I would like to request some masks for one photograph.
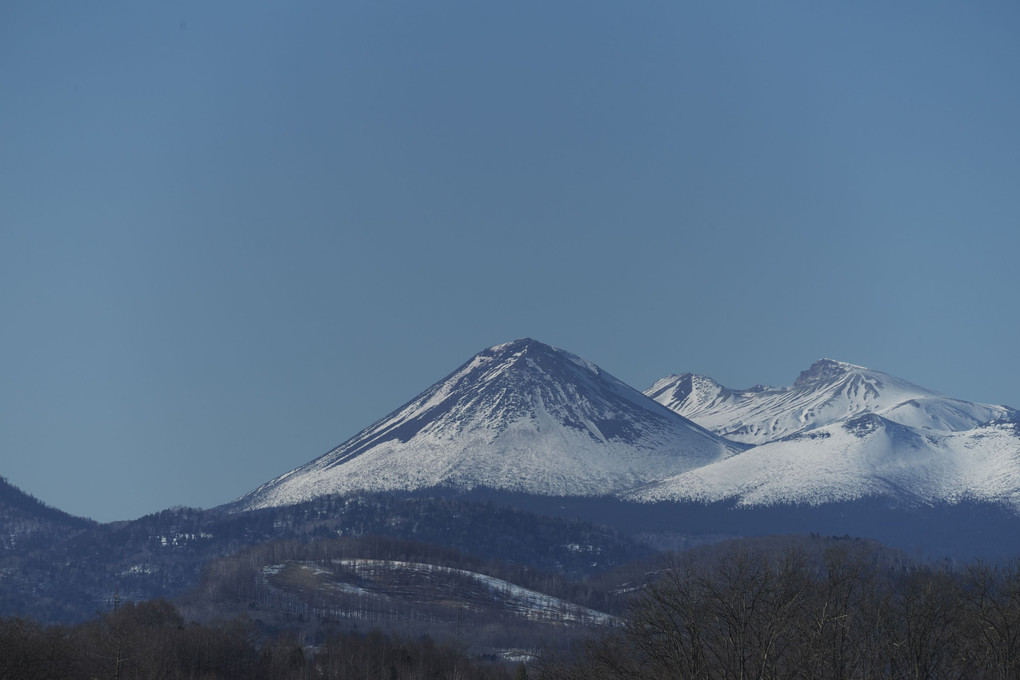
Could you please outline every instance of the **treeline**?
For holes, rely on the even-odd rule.
[[[267,518],[277,527],[299,532],[279,538],[309,539],[371,535],[385,536],[454,548],[463,553],[522,564],[576,578],[602,572],[655,552],[646,545],[618,531],[596,524],[557,516],[553,513],[543,515],[492,502],[472,501],[440,496],[401,497],[389,494],[361,494],[352,496],[329,496],[293,506],[260,510],[247,513],[252,519]]]
[[[376,631],[363,635],[352,633],[330,635],[313,647],[305,645],[290,633],[264,640],[250,622],[242,617],[210,625],[188,624],[175,607],[162,599],[135,604],[130,602],[92,621],[74,626],[45,626],[21,619],[0,619],[0,679],[35,680],[135,679],[158,680],[237,678],[257,680],[388,678],[395,680],[456,678],[466,680],[508,680],[513,675],[506,666],[472,661],[450,646],[435,644],[428,636],[414,640],[393,638]]]
[[[709,561],[675,556],[662,570],[657,581],[643,590],[630,609],[623,630],[583,645],[571,659],[545,659],[541,677],[570,680],[629,679],[865,679],[1020,678],[1020,563],[998,566],[978,564],[960,568],[908,565],[893,568],[867,548],[830,547],[820,556],[797,550],[775,552],[734,549]]]

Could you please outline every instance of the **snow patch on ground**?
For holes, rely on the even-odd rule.
[[[385,560],[346,558],[331,560],[335,564],[351,569],[357,573],[370,574],[377,571],[395,571],[425,574],[450,574],[470,579],[488,588],[490,592],[502,599],[507,607],[516,611],[530,620],[606,625],[619,622],[617,618],[599,611],[579,606],[561,599],[519,586],[498,578],[460,569],[429,564]]]

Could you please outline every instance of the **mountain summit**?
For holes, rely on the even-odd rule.
[[[407,491],[439,487],[466,491],[477,487],[542,495],[589,496],[612,494],[724,459],[746,448],[707,431],[628,386],[595,365],[565,351],[527,338],[486,349],[411,401],[320,458],[283,475],[228,505],[229,509],[240,510],[292,504],[327,494],[360,491]]]

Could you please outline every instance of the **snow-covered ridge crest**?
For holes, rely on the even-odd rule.
[[[967,402],[951,398],[879,371],[831,359],[821,359],[802,372],[790,387],[757,387],[741,390],[726,388],[706,377],[689,374],[668,377],[656,382],[645,394],[723,437],[750,444],[762,444],[843,421],[860,414],[873,413],[900,424],[935,431],[964,431],[995,419],[1012,417],[1016,412],[1009,407]]]

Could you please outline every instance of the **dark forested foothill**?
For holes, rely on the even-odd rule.
[[[195,585],[209,561],[236,553],[249,546],[283,539],[304,541],[372,535],[387,536],[455,548],[463,552],[520,564],[573,577],[605,571],[653,552],[650,548],[613,530],[579,521],[541,516],[490,503],[468,502],[445,498],[400,498],[384,494],[325,497],[297,505],[235,514],[186,508],[171,509],[126,522],[98,524],[51,510],[0,480],[0,606],[0,616],[27,616],[46,623],[78,623],[109,607],[114,592],[133,600],[174,597]]]
[[[365,634],[332,634],[312,643],[287,633],[264,639],[248,619],[238,618],[206,625],[186,623],[178,611],[166,601],[160,600],[126,604],[96,619],[72,627],[58,626],[47,627],[20,619],[0,619],[0,680],[184,679],[300,680],[381,678],[388,679],[462,678],[466,680],[510,680],[513,668],[470,660],[454,648],[433,642],[430,638],[397,639],[375,631]]]
[[[469,556],[451,548],[376,536],[324,539],[308,542],[280,541],[257,545],[208,564],[199,585],[176,600],[189,617],[204,621],[218,616],[249,615],[262,631],[297,630],[312,638],[327,630],[367,629],[373,627],[413,637],[426,631],[437,640],[453,641],[471,654],[500,654],[510,649],[534,651],[549,646],[563,647],[617,621],[613,614],[622,610],[623,596],[606,583],[568,580],[561,575],[527,566]]]
[[[987,678],[1020,678],[1020,562],[1002,566],[976,565],[953,568],[889,563],[864,546],[832,546],[819,556],[792,548],[778,553],[735,548],[710,560],[696,560],[693,555],[674,558],[661,572],[659,579],[635,600],[620,630],[579,647],[571,659],[545,658],[540,677],[573,680],[623,678],[712,680],[716,679]]]

